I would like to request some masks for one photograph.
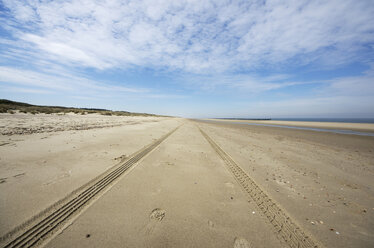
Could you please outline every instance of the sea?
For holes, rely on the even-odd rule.
[[[245,118],[220,118],[220,119],[243,120],[269,120],[292,121],[315,122],[330,122],[351,123],[374,123],[374,118],[270,118],[263,119]],[[306,130],[324,132],[329,132],[343,134],[370,136],[374,137],[374,132],[364,132],[351,130],[331,129],[318,128],[306,127],[292,126],[284,125],[280,125],[260,123],[245,123],[241,122],[235,124],[243,124],[259,126],[263,126],[274,127],[294,129]],[[208,122],[215,122],[210,120],[205,120]]]
[[[374,123],[374,118],[271,118],[271,120],[290,121],[295,121],[314,122],[333,122],[352,123]]]

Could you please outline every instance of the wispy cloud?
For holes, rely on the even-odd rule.
[[[2,20],[4,27],[9,29],[20,45],[32,45],[34,51],[39,51],[39,59],[57,61],[61,63],[100,69],[113,68],[130,68],[134,66],[147,66],[198,73],[234,71],[240,68],[257,68],[262,65],[285,63],[292,59],[307,64],[317,60],[336,65],[354,59],[363,59],[363,52],[358,56],[357,50],[367,50],[366,44],[374,42],[374,27],[371,23],[374,15],[374,6],[371,1],[336,0],[328,1],[222,1],[215,2],[205,1],[136,1],[132,2],[116,1],[30,1],[4,0],[3,4],[11,13],[14,18]],[[18,23],[22,28],[15,27],[14,22]]]
[[[295,81],[291,79],[292,77],[291,75],[281,74],[274,74],[269,76],[265,76],[241,74],[220,74],[216,75],[198,75],[190,76],[190,75],[183,79],[183,80],[187,82],[187,87],[201,89],[208,91],[215,91],[219,89],[234,91],[240,91],[247,94],[256,94],[268,91],[277,90],[293,86],[299,85],[312,84],[317,82],[311,81]]]
[[[297,113],[301,109],[317,112],[353,110],[359,111],[374,104],[374,69],[370,66],[374,61],[374,27],[372,20],[374,13],[374,3],[370,0],[341,0],[319,1],[298,0],[210,1],[186,0],[177,1],[167,0],[141,0],[137,1],[99,0],[42,1],[34,0],[0,0],[0,84],[2,91],[26,93],[67,95],[78,100],[93,102],[100,97],[104,103],[116,98],[117,109],[123,100],[144,99],[159,103],[158,108],[170,108],[172,102],[182,104],[189,97],[226,95],[228,99],[235,100],[239,97],[247,103],[240,105],[247,111],[265,111]],[[309,77],[302,72],[308,71],[320,72],[347,67],[358,63],[362,71],[348,72],[343,76],[332,73],[325,77]],[[251,101],[267,94],[271,95],[274,99]],[[207,100],[199,98],[195,104],[203,105]],[[216,100],[210,106],[220,105],[220,100]],[[166,98],[171,100],[168,104],[162,105]]]
[[[374,68],[372,68],[365,72],[364,75],[352,77],[337,78],[327,81],[329,85],[327,89],[322,93],[327,94],[346,95],[359,97],[362,96],[374,96]],[[374,104],[374,99],[373,102]]]
[[[19,85],[31,87],[35,87],[43,89],[47,89],[51,92],[84,92],[89,93],[98,92],[102,93],[109,92],[119,92],[140,93],[144,93],[148,91],[147,89],[139,88],[133,88],[121,86],[115,86],[96,81],[82,77],[66,74],[59,73],[58,75],[44,73],[40,72],[36,72],[31,70],[21,69],[11,68],[13,67],[0,66],[0,83],[10,85]]]
[[[58,74],[51,74],[22,69],[17,69],[10,67],[0,66],[0,89],[5,92],[9,92],[51,94],[68,94],[77,99],[92,100],[99,98],[111,98],[120,96],[134,99],[135,98],[141,99],[142,98],[163,98],[167,99],[174,98],[185,98],[185,96],[181,94],[176,94],[158,93],[146,88],[138,88],[119,86],[86,78],[68,74],[64,71],[60,69]]]
[[[327,96],[323,97],[316,97],[298,98],[281,100],[253,102],[249,104],[247,103],[240,104],[239,111],[236,111],[235,116],[248,116],[248,112],[243,111],[243,109],[250,110],[251,116],[264,117],[288,117],[292,116],[297,117],[359,117],[365,116],[366,117],[370,117],[374,115],[374,112],[372,108],[373,104],[372,97],[361,97],[360,100],[356,97],[348,96]]]
[[[23,93],[40,94],[50,94],[54,92],[50,91],[41,89],[30,88],[24,87],[18,87],[6,86],[0,85],[0,88],[2,92],[7,92],[7,93],[11,92],[16,93]]]

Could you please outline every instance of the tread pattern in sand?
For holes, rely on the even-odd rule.
[[[33,247],[46,242],[55,233],[65,228],[73,218],[79,215],[85,207],[86,207],[96,199],[102,195],[102,193],[115,183],[120,176],[158,146],[163,141],[178,129],[181,126],[179,126],[159,139],[136,153],[123,163],[117,167],[102,174],[58,203],[45,210],[40,214],[29,221],[24,225],[16,230],[1,238],[3,242],[2,247],[6,248],[17,247]],[[163,217],[166,213],[157,214],[158,218]]]
[[[223,160],[232,174],[233,174],[235,178],[249,196],[257,205],[264,215],[265,215],[281,238],[292,248],[296,248],[323,247],[296,224],[285,211],[278,206],[273,199],[272,199],[260,188],[248,174],[244,172],[240,166],[236,164],[234,160],[200,128],[199,129],[200,131],[205,138],[217,153]]]

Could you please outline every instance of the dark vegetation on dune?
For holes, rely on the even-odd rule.
[[[104,109],[90,108],[75,108],[71,107],[51,106],[45,106],[33,105],[25,103],[8,100],[4,99],[0,99],[0,113],[8,113],[13,114],[17,111],[24,113],[38,114],[39,113],[48,114],[57,113],[61,114],[72,113],[80,114],[82,115],[95,113],[109,116],[113,115],[118,116],[160,116],[158,115],[143,113],[135,113],[124,111],[113,111]]]

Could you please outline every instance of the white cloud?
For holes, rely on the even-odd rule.
[[[351,58],[361,59],[364,54],[357,52],[368,48],[367,43],[374,43],[374,26],[371,21],[374,14],[374,4],[370,1],[337,0],[327,1],[233,1],[220,1],[216,2],[204,1],[140,1],[128,2],[116,0],[100,1],[49,1],[45,2],[5,0],[4,5],[11,10],[14,19],[6,21],[4,25],[10,30],[15,38],[25,43],[34,45],[33,51],[38,51],[38,59],[85,67],[91,67],[100,69],[113,68],[127,68],[135,66],[145,67],[149,66],[198,73],[211,73],[235,70],[239,68],[257,68],[262,65],[284,63],[293,58],[298,58],[297,63],[310,63],[317,60],[330,64],[346,63]],[[20,24],[22,28],[15,28],[14,21]],[[17,49],[24,49],[22,44]]]
[[[142,0],[136,1],[98,0],[41,1],[31,0],[3,0],[5,14],[0,17],[1,26],[8,31],[0,40],[0,66],[0,79],[1,88],[9,92],[52,93],[66,94],[75,98],[95,101],[96,97],[125,99],[179,99],[191,92],[198,92],[203,89],[226,95],[233,100],[233,94],[241,95],[245,108],[259,114],[263,112],[298,114],[307,109],[310,113],[353,112],[368,111],[374,104],[374,79],[373,68],[364,75],[318,81],[294,81],[295,75],[282,74],[282,68],[308,65],[316,71],[331,67],[357,62],[365,66],[373,62],[374,26],[372,20],[374,13],[374,5],[371,0],[356,1],[352,0],[309,1],[305,0],[204,1],[196,0]],[[153,90],[131,86],[137,82],[103,82],[92,78],[104,71],[111,75],[121,72],[133,72],[138,69],[151,68],[155,71],[173,72],[170,76],[176,85],[170,90],[160,86],[163,82],[147,83]],[[283,89],[303,84],[320,83],[308,88],[314,91],[302,99],[303,90],[287,93],[290,99],[284,100],[285,96],[277,97],[275,93],[284,93]],[[270,91],[274,92],[272,101],[249,103],[251,97]],[[273,75],[261,76],[273,70]],[[29,66],[36,69],[20,69]],[[95,71],[88,77],[88,71]],[[164,92],[156,91],[157,86]]]
[[[54,42],[39,36],[34,35],[30,34],[27,34],[22,37],[23,40],[33,43],[43,50],[55,56],[56,60],[60,59],[64,59],[66,61],[70,61],[74,63],[83,63],[84,65],[99,68],[101,69],[107,67],[106,63],[96,59],[96,57],[87,55],[84,51],[79,49],[60,42]]]
[[[0,66],[0,82],[9,84],[13,84],[29,86],[58,90],[70,90],[73,88],[66,84],[63,79],[43,74],[28,70],[22,70],[4,66]]]
[[[234,90],[244,93],[253,95],[267,91],[276,90],[288,87],[305,84],[310,84],[317,83],[314,81],[292,81],[290,78],[293,76],[284,74],[275,74],[268,76],[259,76],[242,74],[228,75],[219,74],[211,76],[200,75],[183,79],[187,82],[187,86],[192,85],[189,87],[212,91],[218,88],[224,89],[222,91],[229,90],[230,93]]]
[[[141,88],[135,88],[120,86],[115,86],[85,78],[69,74],[67,74],[63,71],[57,74],[55,69],[53,74],[39,72],[35,72],[30,70],[20,69],[4,66],[0,66],[0,83],[4,85],[14,85],[31,87],[35,87],[39,89],[49,90],[49,92],[81,92],[87,94],[92,94],[97,96],[103,93],[110,93],[108,92],[116,93],[121,92],[138,94],[136,93],[145,93],[149,90]]]
[[[148,98],[153,99],[160,98],[168,99],[185,98],[186,96],[178,94],[159,93],[146,88],[125,87],[123,82],[120,86],[113,85],[113,82],[111,83],[97,81],[80,76],[70,74],[59,68],[52,68],[53,74],[49,74],[48,72],[35,72],[30,70],[11,68],[13,67],[0,66],[0,87],[1,91],[6,92],[31,93],[40,94],[50,94],[71,96],[77,99],[94,100],[99,98],[103,98],[114,99],[112,98],[141,99]]]
[[[7,92],[20,93],[24,93],[41,94],[49,94],[53,93],[53,92],[46,90],[32,88],[18,87],[9,87],[0,85],[0,88],[2,92]]]
[[[373,105],[373,99],[369,96],[362,97],[350,96],[329,96],[327,97],[308,97],[278,100],[267,100],[252,102],[237,102],[232,105],[236,108],[231,108],[224,111],[213,109],[208,115],[203,112],[198,112],[199,117],[231,117],[254,118],[274,118],[307,117],[315,117],[319,118],[324,117],[328,117],[332,118],[339,117],[351,117],[349,118],[360,117],[369,118],[374,116]]]
[[[336,78],[331,80],[325,81],[330,85],[324,90],[324,94],[342,95],[347,96],[354,96],[358,97],[363,96],[369,96],[373,97],[374,95],[374,68],[368,70],[364,75],[352,77]],[[374,104],[374,97],[373,99]]]

